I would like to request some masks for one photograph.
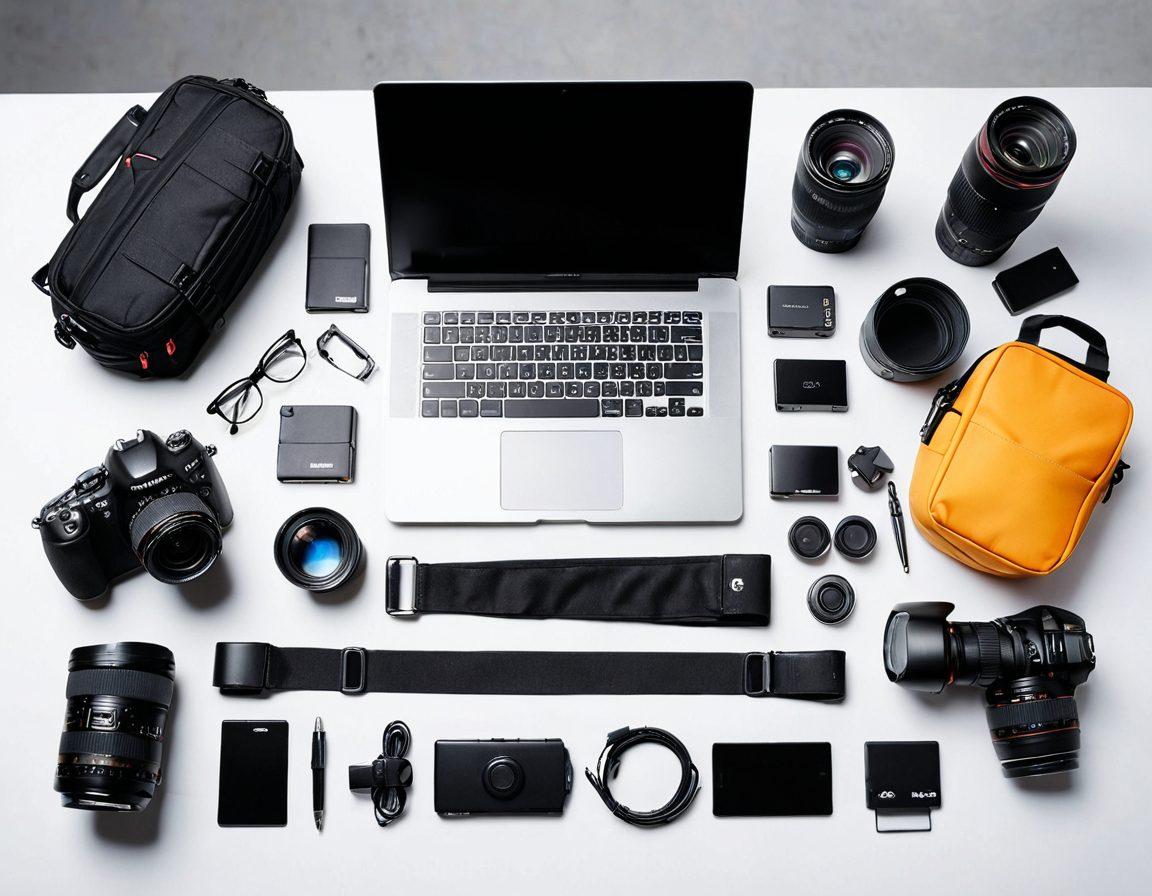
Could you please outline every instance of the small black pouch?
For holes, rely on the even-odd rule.
[[[277,478],[282,482],[352,482],[354,474],[355,446],[357,415],[353,406],[341,406],[295,405],[281,407],[281,420],[277,461]]]

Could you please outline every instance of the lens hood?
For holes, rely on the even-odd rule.
[[[916,382],[939,375],[960,358],[969,337],[970,323],[966,308],[955,292],[936,279],[919,277],[903,280],[893,285],[878,298],[867,314],[861,327],[859,340],[861,352],[868,367],[881,378],[897,382]]]

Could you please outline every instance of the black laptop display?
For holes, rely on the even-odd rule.
[[[735,277],[738,267],[752,90],[745,82],[572,83],[386,83],[374,88],[391,277],[428,278],[434,286],[460,284],[575,286],[693,283],[699,276]]]

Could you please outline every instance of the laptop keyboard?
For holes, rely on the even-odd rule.
[[[704,415],[704,357],[702,315],[700,311],[476,311],[423,312],[421,415],[427,418],[476,418],[700,417]]]

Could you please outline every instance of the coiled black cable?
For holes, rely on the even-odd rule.
[[[400,783],[387,784],[383,783],[372,786],[371,797],[374,805],[376,821],[381,827],[385,827],[401,815],[406,805],[407,785],[411,778],[410,767],[408,765],[407,782],[400,776]],[[378,759],[386,764],[391,760],[399,760],[405,757],[411,745],[411,731],[404,721],[396,720],[389,723],[383,732],[382,751]]]
[[[629,728],[625,727],[610,733],[598,761],[595,774],[586,768],[586,776],[605,804],[615,816],[632,825],[644,827],[664,825],[675,820],[689,808],[699,791],[699,773],[683,743],[668,731],[651,727]],[[674,754],[681,766],[681,777],[675,792],[669,801],[659,808],[648,811],[637,811],[620,803],[613,797],[607,780],[617,777],[623,754],[640,743],[654,743],[664,747]]]

